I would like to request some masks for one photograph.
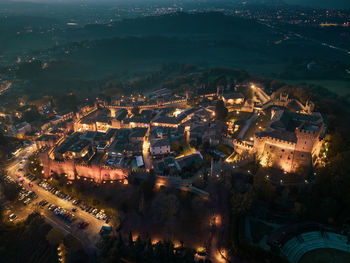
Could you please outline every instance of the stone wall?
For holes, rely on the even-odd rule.
[[[77,164],[74,160],[70,160],[60,161],[50,159],[46,151],[40,154],[40,158],[43,165],[44,177],[47,178],[51,176],[53,172],[59,174],[66,174],[69,180],[75,180],[77,176],[88,178],[98,183],[107,180],[122,180],[128,176],[128,170],[126,169],[113,168],[105,167],[101,165],[89,165]]]

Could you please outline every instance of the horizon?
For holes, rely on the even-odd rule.
[[[350,9],[350,1],[344,0],[266,0],[258,0],[244,1],[236,0],[232,1],[224,0],[213,0],[209,2],[202,0],[186,0],[181,2],[185,4],[200,2],[220,4],[220,2],[225,3],[235,3],[239,4],[243,2],[257,4],[269,4],[273,5],[277,2],[281,2],[290,5],[295,5],[316,8],[346,9]],[[29,3],[48,4],[52,3],[53,4],[104,4],[135,3],[147,3],[147,2],[160,4],[165,3],[176,3],[180,1],[168,0],[0,0],[0,3],[11,2],[17,3],[24,2]]]

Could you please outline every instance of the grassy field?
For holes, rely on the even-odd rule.
[[[253,113],[249,112],[242,112],[232,111],[228,113],[227,118],[226,116],[227,121],[245,121],[251,117]]]
[[[321,86],[339,95],[343,95],[350,94],[350,81],[324,80],[280,80],[287,83],[295,85],[302,84],[312,84]]]
[[[268,125],[271,119],[271,115],[269,111],[267,114],[262,114],[259,116],[257,118],[250,126],[246,132],[244,136],[245,141],[246,140],[251,140],[249,139],[255,136],[253,135],[257,132],[265,130],[265,129]]]
[[[300,263],[341,263],[350,262],[350,253],[347,253],[339,250],[333,249],[317,249],[307,253],[303,256],[299,262]]]

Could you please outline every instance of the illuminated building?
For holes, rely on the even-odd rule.
[[[313,160],[319,153],[327,131],[327,122],[324,116],[320,113],[304,114],[286,111],[284,110],[276,110],[273,114],[269,125],[265,131],[255,133],[254,138],[254,145],[252,150],[256,153],[260,161],[263,166],[272,166],[280,168],[287,172],[294,172],[300,167],[311,167]]]

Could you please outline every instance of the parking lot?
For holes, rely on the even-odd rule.
[[[93,247],[100,237],[99,233],[103,225],[105,225],[111,220],[105,212],[94,207],[87,206],[83,201],[74,199],[74,197],[64,193],[52,186],[45,180],[38,180],[32,175],[28,173],[27,169],[28,161],[27,159],[33,150],[27,148],[20,153],[8,166],[7,171],[7,175],[4,175],[2,179],[7,183],[17,183],[20,187],[20,191],[17,202],[11,204],[8,210],[8,216],[15,214],[12,216],[14,223],[18,220],[24,220],[30,213],[37,212],[44,216],[48,223],[60,229],[66,234],[70,233],[80,240],[86,248]]]

